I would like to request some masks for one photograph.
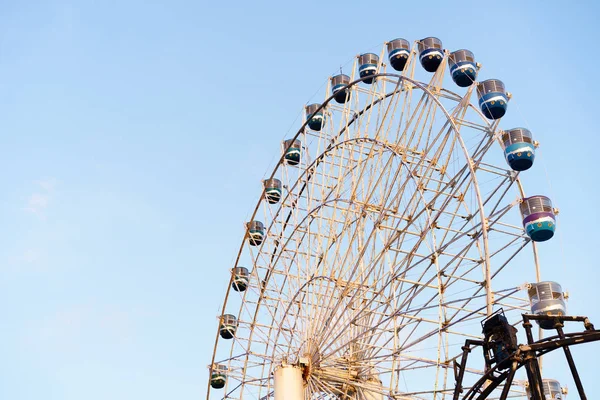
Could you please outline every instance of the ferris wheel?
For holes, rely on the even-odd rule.
[[[207,399],[223,398],[256,400],[345,399],[369,400],[398,399],[451,399],[454,388],[453,365],[466,338],[481,338],[481,321],[501,308],[509,321],[517,321],[524,312],[548,313],[564,313],[564,298],[554,282],[548,299],[536,291],[541,279],[536,243],[549,240],[554,234],[557,213],[548,197],[537,195],[527,197],[520,176],[533,166],[537,144],[527,128],[499,127],[511,97],[499,79],[478,80],[480,65],[469,50],[446,51],[438,38],[429,37],[412,43],[400,38],[386,43],[379,54],[367,53],[357,56],[350,75],[339,74],[330,78],[324,102],[305,106],[304,122],[295,135],[282,142],[280,161],[258,189],[262,195],[245,229],[222,307],[211,363]],[[525,388],[514,384],[511,397],[524,396]]]

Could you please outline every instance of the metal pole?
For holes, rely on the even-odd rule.
[[[535,352],[531,352],[527,354],[528,358],[525,366],[527,371],[529,386],[533,396],[533,400],[546,400],[541,387],[542,382],[541,373],[537,361]],[[534,344],[534,339],[532,331],[532,324],[527,316],[523,314],[523,327],[525,328],[528,344]]]
[[[454,391],[453,400],[459,400],[459,396],[462,391],[462,383],[466,366],[467,358],[471,350],[470,345],[470,340],[467,340],[465,344],[462,348],[463,352],[459,369],[458,377],[456,379],[455,389]]]
[[[537,385],[539,388],[541,399],[544,400],[546,399],[545,396],[543,389],[543,382],[537,358],[537,356],[534,351],[533,355],[533,359],[532,357],[531,363],[535,378],[537,382]]]
[[[511,369],[506,379],[502,393],[499,400],[506,400],[509,393],[510,389],[518,364],[517,360],[513,360],[512,364],[511,365]]]
[[[526,361],[525,365],[529,383],[529,387],[532,394],[532,400],[546,400],[542,390],[542,381],[541,374],[537,360],[536,355],[534,351],[529,351],[526,355]],[[532,325],[529,319],[530,318],[523,314],[523,327],[525,328],[528,344],[533,344],[534,340],[532,330]]]
[[[587,400],[582,383],[577,370],[571,353],[569,347],[565,345],[563,348],[566,357],[571,371],[579,394],[581,400]],[[557,321],[555,325],[555,329],[556,329],[561,340],[566,338],[562,329],[563,324],[561,322]]]
[[[539,369],[537,369],[537,363],[535,357],[535,353],[527,353],[527,360],[525,366],[528,378],[529,384],[529,388],[532,396],[531,400],[545,400],[541,386],[541,379],[539,376]]]
[[[526,315],[523,315],[523,327],[525,328],[527,339],[528,344],[533,344],[534,342],[532,331],[531,332],[532,325],[529,319]]]

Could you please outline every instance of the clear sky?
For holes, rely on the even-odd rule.
[[[280,141],[299,126],[299,115],[305,102],[322,99],[325,80],[358,53],[380,49],[383,42],[400,36],[411,40],[439,36],[447,49],[472,49],[486,76],[501,78],[513,94],[506,123],[530,128],[541,144],[539,161],[525,181],[528,192],[549,194],[560,209],[558,237],[541,247],[544,278],[560,281],[571,294],[570,313],[588,315],[600,328],[600,275],[598,271],[599,182],[598,77],[599,6],[593,1],[422,2],[280,1],[55,1],[0,2],[0,400],[195,399],[204,397],[217,320],[232,261],[243,235],[243,224],[260,194],[260,182],[279,156]],[[600,398],[596,381],[600,343],[574,349],[590,398]],[[553,357],[544,368],[570,387],[573,399],[578,397],[563,365],[552,366]]]

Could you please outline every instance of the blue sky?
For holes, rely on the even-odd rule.
[[[528,127],[542,144],[539,161],[525,182],[529,192],[548,193],[560,209],[558,238],[541,246],[544,278],[560,281],[571,294],[569,308],[573,314],[586,314],[600,326],[597,261],[599,208],[597,101],[600,85],[596,77],[599,6],[594,2],[493,2],[393,2],[370,5],[364,2],[301,2],[83,1],[2,2],[0,8],[0,183],[0,305],[0,399],[195,399],[204,396],[217,319],[229,271],[243,233],[243,224],[260,194],[260,182],[279,156],[280,141],[299,126],[302,105],[322,98],[325,80],[358,53],[379,49],[383,42],[399,36],[411,40],[438,35],[447,49],[470,48],[484,67],[484,76],[501,78],[513,94],[506,123]],[[591,354],[600,355],[600,344],[574,350],[591,398],[600,396],[592,384],[597,372]],[[573,399],[577,397],[563,367],[557,366],[553,376],[569,383]]]

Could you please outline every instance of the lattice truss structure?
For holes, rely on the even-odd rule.
[[[499,120],[487,120],[477,106],[476,84],[458,94],[444,87],[448,53],[427,84],[414,78],[419,56],[414,46],[402,74],[380,63],[374,82],[367,86],[352,74],[348,101],[340,105],[327,96],[321,110],[325,118],[321,131],[311,130],[305,122],[295,137],[302,143],[299,165],[287,164],[283,156],[270,176],[283,182],[281,201],[270,205],[262,195],[252,218],[265,224],[265,238],[259,246],[251,246],[245,236],[234,267],[245,266],[250,272],[247,290],[239,293],[228,286],[222,313],[236,315],[238,326],[232,341],[217,336],[212,364],[226,367],[226,384],[222,390],[208,389],[207,398],[262,400],[274,396],[273,371],[280,365],[302,365],[305,399],[450,399],[454,387],[453,364],[466,338],[482,339],[480,321],[495,309],[502,307],[510,321],[519,322],[521,313],[530,311],[524,282],[540,280],[535,245],[525,233],[518,207],[525,193],[518,174],[507,166],[500,144]],[[524,396],[524,388],[516,384],[510,397]],[[483,367],[472,371],[474,381],[483,371]]]

